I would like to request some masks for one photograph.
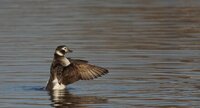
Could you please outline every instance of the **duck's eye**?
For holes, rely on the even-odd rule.
[[[62,50],[67,50],[67,48],[65,47],[63,47]]]

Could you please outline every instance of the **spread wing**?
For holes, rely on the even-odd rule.
[[[85,60],[75,59],[67,58],[70,62],[71,63],[87,63],[89,62]]]
[[[93,65],[86,63],[74,62],[69,65],[70,66],[64,67],[62,74],[64,76],[62,77],[61,82],[66,85],[69,84],[70,84],[76,81],[81,80],[90,80],[101,76],[109,72],[108,71],[108,70],[104,68]]]

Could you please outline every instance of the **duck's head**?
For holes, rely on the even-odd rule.
[[[70,49],[65,45],[61,45],[57,47],[55,51],[55,55],[59,56],[63,56],[67,53],[69,53],[73,51]]]

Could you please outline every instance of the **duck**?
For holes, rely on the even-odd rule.
[[[55,49],[53,61],[52,61],[50,69],[50,76],[46,86],[46,90],[61,90],[65,89],[67,85],[71,84],[80,80],[91,80],[102,76],[103,75],[107,74],[109,71],[106,69],[102,67],[98,66],[88,63],[88,61],[84,60],[77,59],[73,59],[66,57],[66,54],[72,52],[71,48],[70,50],[66,45],[60,45]]]

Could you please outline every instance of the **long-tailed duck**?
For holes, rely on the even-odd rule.
[[[73,83],[79,80],[90,80],[99,77],[104,74],[108,73],[108,70],[104,68],[90,64],[89,65],[88,61],[75,59],[66,58],[65,55],[65,54],[73,51],[71,50],[64,45],[62,45],[57,47],[54,54],[54,58],[50,69],[50,77],[46,87],[47,90],[64,89],[65,89],[66,85]]]

